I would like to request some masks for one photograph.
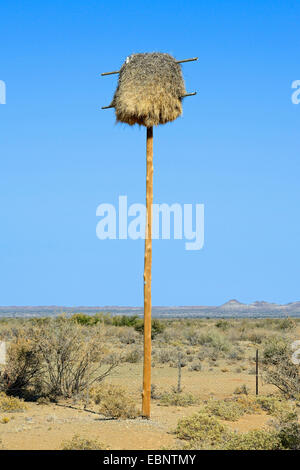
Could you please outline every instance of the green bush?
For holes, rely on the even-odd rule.
[[[73,315],[72,315],[70,319],[74,322],[80,325],[87,326],[91,326],[95,325],[101,321],[100,317],[95,315],[91,316],[92,315],[87,315],[82,313],[78,313]]]
[[[222,447],[223,450],[278,450],[282,448],[280,439],[278,435],[275,431],[257,430],[253,430],[246,433],[231,433],[231,434]]]
[[[17,412],[26,410],[27,408],[26,404],[20,399],[16,397],[11,397],[2,392],[1,394],[0,392],[0,410],[4,412]]]
[[[123,326],[128,327],[134,327],[139,324],[140,320],[141,321],[137,315],[128,316],[124,315],[120,316],[113,316],[112,319],[112,325],[115,326],[119,327]]]
[[[165,326],[160,320],[156,319],[152,319],[151,325],[151,337],[152,339],[156,337],[156,336],[164,331],[165,327]],[[144,322],[142,319],[138,319],[140,320],[137,320],[134,326],[135,330],[143,334],[144,332]]]
[[[278,416],[286,416],[286,419],[291,419],[295,416],[296,410],[294,404],[285,400],[280,400],[276,397],[272,396],[258,396],[256,399],[257,402],[264,411],[271,415]]]
[[[293,422],[280,423],[276,426],[279,439],[283,448],[290,450],[300,450],[300,424],[296,421],[291,421]]]
[[[272,422],[272,424],[278,435],[282,445],[284,449],[300,450],[300,425],[298,421],[298,417],[295,405],[293,403],[283,402],[279,402],[279,406],[275,407],[273,414],[275,418]]]
[[[206,413],[200,412],[190,417],[179,420],[175,431],[178,438],[189,442],[197,448],[204,448],[207,446],[216,446],[223,444],[224,440],[228,435],[229,431],[227,427],[221,423],[215,418]]]
[[[267,338],[264,343],[263,356],[263,362],[266,364],[273,364],[277,362],[278,358],[284,355],[288,352],[288,343],[286,339],[282,337],[276,336],[272,336],[274,337]]]
[[[108,314],[99,313],[95,315],[89,315],[81,313],[77,313],[72,315],[70,319],[75,322],[81,325],[86,326],[92,326],[101,323],[112,325],[118,327],[134,327],[138,324],[140,320],[138,315],[130,315],[132,316],[124,315],[120,315],[112,316]]]
[[[238,402],[230,400],[231,401],[219,400],[210,400],[205,407],[205,411],[210,415],[217,416],[223,420],[232,421],[237,421],[240,417],[244,415],[244,410],[242,406]]]
[[[244,411],[245,414],[252,414],[261,413],[262,409],[258,403],[257,402],[255,397],[251,397],[247,395],[243,394],[242,394],[235,397],[234,400]]]
[[[232,408],[225,409],[225,415],[221,401],[215,402],[213,407],[208,406],[198,413],[188,418],[185,418],[179,421],[175,432],[178,438],[186,442],[183,448],[192,450],[201,449],[234,450],[300,450],[300,426],[295,407],[290,403],[280,402],[274,398],[264,397],[259,402],[254,398],[243,395],[238,397],[234,401],[246,412],[256,412],[263,409],[269,409],[274,413],[275,419],[269,424],[273,427],[266,429],[253,430],[245,433],[233,432],[219,421],[212,413],[217,414],[225,420],[227,415],[232,419],[231,413]],[[280,405],[274,405],[274,401],[281,403]],[[233,414],[237,411],[233,408]],[[273,409],[277,409],[276,413]]]
[[[215,325],[216,327],[221,329],[222,331],[226,331],[231,328],[231,323],[229,321],[225,320],[218,320]]]
[[[160,398],[160,405],[165,406],[183,406],[181,407],[191,406],[196,404],[199,403],[199,398],[189,393],[184,393],[170,392],[168,393],[164,393]]]

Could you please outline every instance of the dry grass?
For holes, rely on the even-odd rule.
[[[68,441],[63,441],[61,447],[62,450],[104,450],[108,448],[101,443],[100,443],[96,440],[89,439],[83,438],[78,435],[74,435],[72,439]]]
[[[131,397],[129,397],[125,389],[122,387],[114,385],[100,385],[91,390],[91,395],[93,400],[98,407],[98,411],[105,416],[109,418],[124,419],[135,419],[139,414],[136,404],[135,400]]]
[[[118,86],[111,105],[115,107],[117,121],[126,123],[130,125],[138,124],[148,127],[166,123],[174,120],[182,114],[182,106],[181,97],[186,93],[180,65],[176,63],[176,60],[168,54],[158,53],[147,53],[145,54],[132,54],[122,66],[119,75]]]

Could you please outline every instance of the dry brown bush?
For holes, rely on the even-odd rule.
[[[128,396],[126,390],[122,387],[115,385],[108,385],[102,384],[102,385],[95,387],[91,390],[91,397],[95,404],[99,405],[98,409],[100,413],[107,417],[114,418],[129,419],[133,419],[137,417],[139,413],[134,399]]]
[[[117,359],[109,365],[104,366],[105,356],[101,330],[97,327],[87,327],[81,326],[64,318],[61,318],[35,325],[27,329],[23,329],[22,334],[18,334],[11,343],[8,352],[8,361],[5,379],[1,381],[2,387],[9,395],[28,397],[38,397],[43,396],[52,398],[63,397],[68,398],[75,395],[79,395],[89,386],[104,379],[118,363]]]

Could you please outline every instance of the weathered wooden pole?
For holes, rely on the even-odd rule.
[[[198,60],[198,57],[180,60],[176,60],[168,54],[154,52],[156,53],[131,54],[122,65],[121,69],[100,74],[103,76],[119,74],[118,86],[111,103],[101,109],[115,108],[117,121],[126,123],[130,125],[137,124],[145,126],[147,130],[147,167],[146,190],[146,225],[144,271],[144,357],[142,415],[150,419],[151,380],[151,276],[152,254],[152,215],[153,193],[153,126],[173,121],[182,114],[182,98],[196,95],[196,92],[186,93],[184,82],[179,64]],[[149,95],[149,101],[145,97]]]
[[[259,352],[257,348],[256,353],[256,395],[260,394],[259,393],[259,364],[258,366],[259,360]]]
[[[142,411],[143,417],[150,418],[151,384],[151,279],[152,257],[152,215],[153,193],[153,127],[148,127],[147,130],[146,163],[146,221],[145,244],[144,271],[144,358],[143,381],[143,390]]]

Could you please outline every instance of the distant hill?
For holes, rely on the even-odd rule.
[[[233,299],[220,306],[181,306],[161,307],[157,306],[152,308],[153,317],[160,318],[218,318],[222,317],[247,318],[261,318],[268,317],[277,318],[289,316],[290,317],[300,317],[300,302],[293,302],[283,305],[261,301],[256,301],[250,304],[245,304]],[[109,313],[112,315],[134,315],[143,316],[143,307],[130,307],[108,306],[97,307],[77,306],[72,307],[56,306],[4,306],[0,308],[0,317],[18,317],[28,318],[35,317],[56,316],[64,313],[68,315],[79,312],[92,315],[101,312]]]

